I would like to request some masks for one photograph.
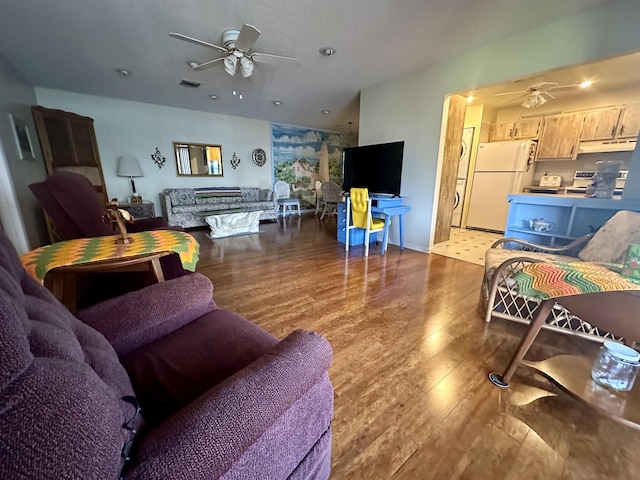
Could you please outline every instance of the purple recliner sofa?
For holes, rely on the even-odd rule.
[[[213,284],[205,277],[196,273],[157,284],[96,304],[73,315],[46,289],[26,274],[11,244],[0,229],[0,476],[4,479],[218,479],[325,479],[329,477],[333,391],[327,374],[333,350],[322,336],[308,331],[296,330],[281,341],[237,314],[217,308],[212,299]]]

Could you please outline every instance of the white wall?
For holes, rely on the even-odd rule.
[[[47,237],[41,210],[37,201],[28,188],[29,184],[47,177],[39,146],[30,108],[36,102],[34,90],[4,57],[0,55],[0,219],[5,232],[20,254],[44,243]],[[31,135],[35,158],[20,160],[8,115],[9,113],[26,123]]]
[[[640,30],[637,26],[640,16],[640,3],[635,0],[618,0],[566,17],[546,25],[446,60],[435,66],[401,78],[365,89],[361,92],[359,141],[361,145],[400,140],[405,140],[402,192],[413,209],[405,217],[405,243],[408,247],[428,252],[429,240],[435,219],[436,199],[434,195],[437,178],[438,151],[443,100],[448,93],[478,88],[482,86],[573,64],[579,64],[640,49]],[[391,241],[397,243],[397,231],[392,230]]]
[[[269,152],[267,164],[257,167],[251,160],[252,151],[257,148],[270,152],[270,124],[264,121],[149,104],[74,93],[37,87],[35,91],[38,104],[45,107],[65,110],[93,118],[95,131],[108,194],[110,198],[117,197],[122,203],[132,193],[129,179],[116,176],[118,156],[133,155],[138,158],[144,177],[135,179],[137,192],[146,200],[154,201],[156,205],[156,215],[160,215],[159,193],[166,188],[210,186],[250,186],[268,188],[272,183],[272,164]],[[224,177],[177,177],[172,141],[217,144],[222,144]],[[150,156],[157,147],[166,159],[163,169],[158,169]],[[231,167],[230,160],[234,152],[242,160],[236,170]]]

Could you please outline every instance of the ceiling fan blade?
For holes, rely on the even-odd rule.
[[[521,94],[528,93],[527,89],[522,91],[518,91],[499,93],[495,94],[495,96],[502,96],[516,94]]]
[[[258,38],[260,36],[261,32],[253,26],[248,24],[244,24],[241,29],[237,39],[235,43],[236,48],[244,52],[248,51],[253,45]]]
[[[192,66],[190,67],[194,70],[197,71],[206,69],[211,67],[215,65],[216,63],[224,61],[225,57],[221,57],[216,59],[215,59],[202,63]]]
[[[552,94],[547,91],[543,91],[539,93],[542,95],[546,95],[552,99],[556,99],[556,97],[552,95]]]
[[[251,53],[251,59],[255,61],[255,62],[274,65],[286,65],[297,66],[301,64],[300,60],[296,58],[260,53]]]
[[[189,42],[197,45],[206,47],[214,49],[224,53],[229,53],[229,51],[225,48],[197,39],[178,33],[168,33],[171,37]]]
[[[571,88],[582,87],[582,85],[580,84],[573,84],[569,85],[560,85],[551,87],[545,90],[553,90],[558,89]]]
[[[542,87],[546,85],[558,85],[558,83],[557,82],[553,82],[544,81],[540,82],[531,86],[530,88],[532,89],[539,90],[541,86]],[[556,88],[554,87],[549,87],[552,88]],[[546,90],[549,88],[545,89]]]

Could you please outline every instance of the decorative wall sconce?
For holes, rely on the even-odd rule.
[[[158,168],[160,169],[164,166],[166,159],[166,158],[162,156],[158,148],[156,147],[155,151],[151,156],[151,157]]]
[[[231,158],[230,162],[233,169],[235,170],[240,163],[241,161],[241,159],[237,157],[235,152],[234,152]]]

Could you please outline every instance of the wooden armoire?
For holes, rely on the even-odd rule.
[[[70,171],[82,174],[91,181],[104,204],[109,203],[93,125],[93,119],[61,110],[49,109],[39,106],[33,106],[32,111],[48,175],[50,175],[57,171]]]

